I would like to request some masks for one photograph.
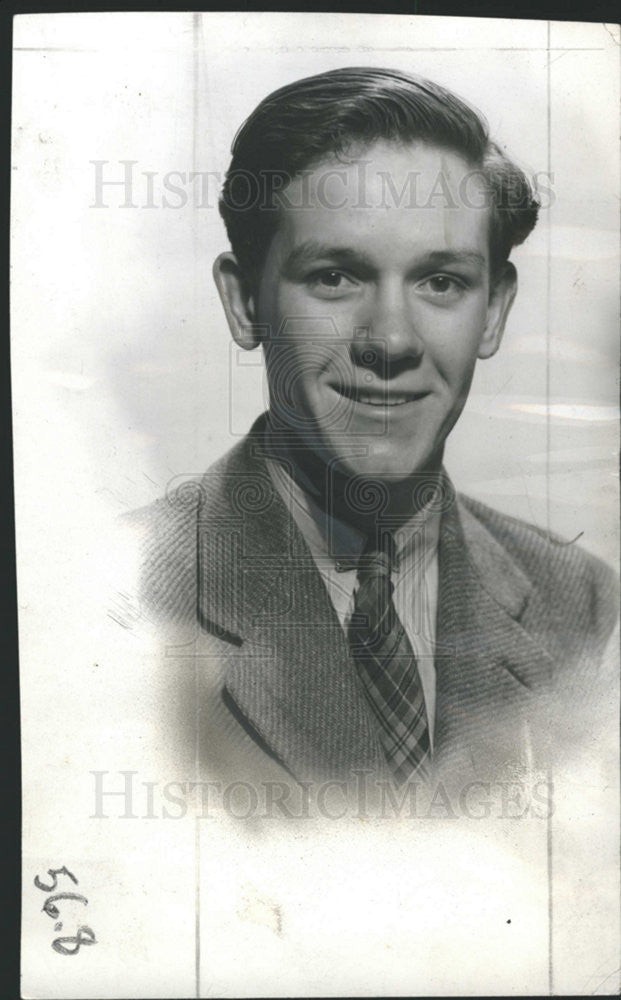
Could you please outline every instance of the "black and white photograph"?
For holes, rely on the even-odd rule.
[[[22,996],[35,998],[608,995],[620,989],[618,372],[619,268],[618,163],[619,27],[594,23],[364,13],[27,13],[14,19],[11,217],[11,349],[23,788]]]

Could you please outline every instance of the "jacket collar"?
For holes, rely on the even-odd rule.
[[[360,687],[344,634],[308,548],[271,481],[265,462],[262,430],[258,422],[246,441],[203,480],[204,503],[199,514],[199,617],[205,629],[229,641],[231,653],[225,681],[228,694],[251,729],[298,779],[347,777],[353,768],[385,772],[374,721]],[[436,670],[437,688],[436,755],[441,759],[472,742],[490,715],[507,709],[507,704],[527,704],[533,689],[549,675],[552,660],[520,624],[531,590],[531,583],[501,543],[459,499],[442,514],[439,545],[439,579]]]

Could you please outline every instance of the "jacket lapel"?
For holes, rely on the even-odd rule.
[[[479,777],[482,763],[497,765],[517,760],[516,749],[524,750],[524,736],[535,714],[535,697],[550,680],[553,664],[551,656],[521,624],[527,609],[532,587],[528,579],[503,546],[462,502],[458,501],[443,517],[439,545],[439,583],[436,646],[436,758],[439,767],[463,765],[464,758]]]
[[[271,482],[259,443],[248,442],[229,466],[217,490],[223,502],[215,506],[211,494],[200,522],[199,615],[206,630],[228,640],[232,647],[226,672],[224,698],[241,717],[249,732],[299,780],[349,778],[354,768],[383,772],[384,765],[375,726],[357,679],[346,639],[315,563],[289,512]]]

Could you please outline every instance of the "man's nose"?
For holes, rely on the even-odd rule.
[[[365,316],[361,318],[354,334],[352,345],[353,360],[360,365],[371,368],[384,368],[392,363],[409,360],[418,364],[424,351],[424,343],[418,331],[406,290],[400,282],[395,282],[379,287],[376,295]]]

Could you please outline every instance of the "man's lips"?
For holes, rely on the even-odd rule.
[[[347,386],[340,384],[331,386],[331,388],[340,395],[363,405],[379,407],[395,407],[404,405],[421,399],[428,395],[428,391],[416,391],[384,387],[369,387]]]

